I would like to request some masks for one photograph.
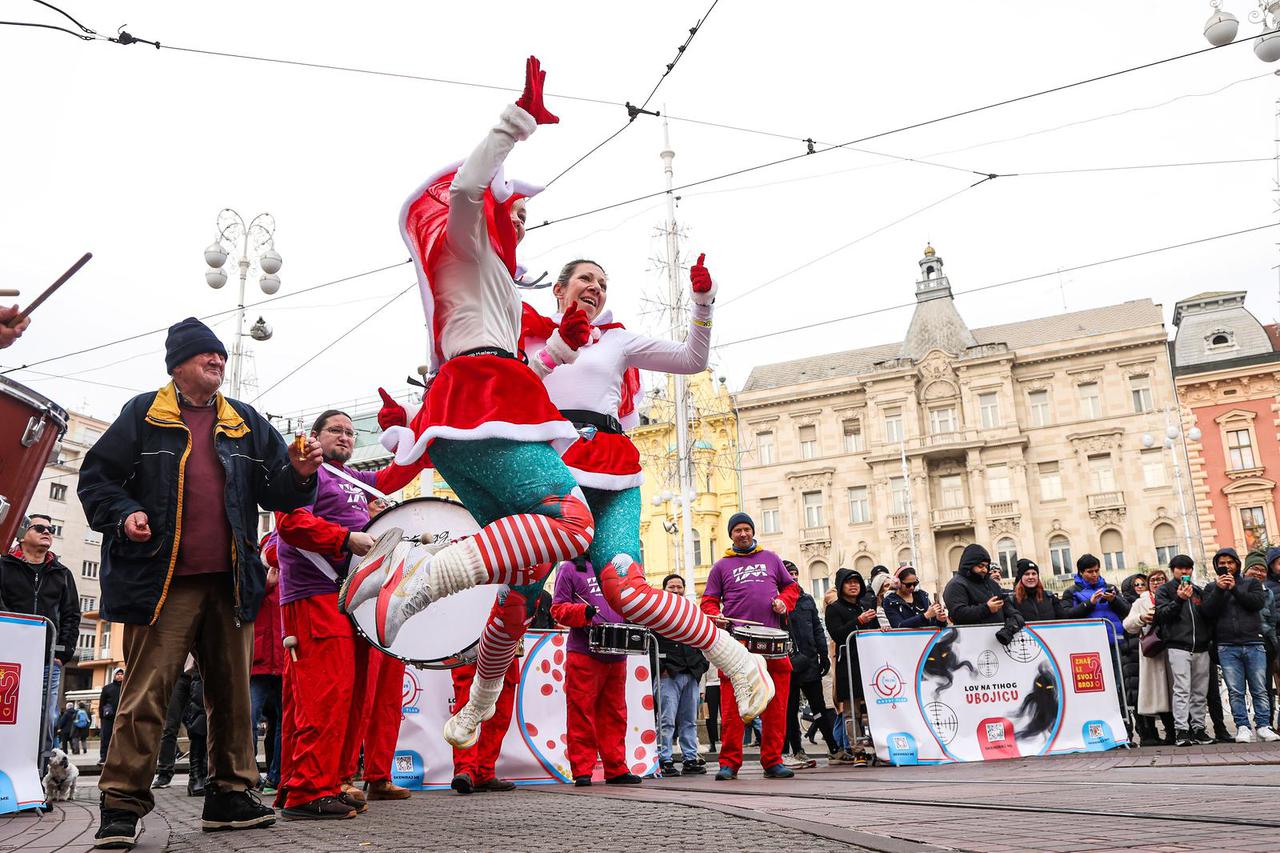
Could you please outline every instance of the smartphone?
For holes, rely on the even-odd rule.
[[[1191,577],[1189,576],[1181,576],[1179,579],[1179,584],[1183,586],[1187,586],[1191,585],[1192,581]]]
[[[1215,571],[1218,576],[1222,576],[1228,574],[1229,570],[1223,566],[1215,566]]]

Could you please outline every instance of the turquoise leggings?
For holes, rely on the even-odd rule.
[[[640,488],[635,487],[620,491],[611,491],[589,488],[581,489],[595,521],[595,534],[587,554],[598,578],[600,572],[617,554],[628,554],[637,564],[641,563],[639,530],[641,507]]]

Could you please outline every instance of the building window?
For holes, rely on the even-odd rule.
[[[1095,419],[1102,416],[1102,407],[1099,386],[1097,382],[1089,382],[1078,385],[1081,414],[1082,419]]]
[[[1246,549],[1252,550],[1268,541],[1264,510],[1261,506],[1240,508],[1241,526],[1243,531]]]
[[[831,579],[828,574],[828,567],[823,561],[816,561],[809,568],[811,579],[811,592],[816,602],[821,602],[829,589],[831,584]]]
[[[56,538],[62,538],[63,532],[64,521],[57,519],[51,519],[48,524],[52,529],[52,535]]]
[[[1112,459],[1110,454],[1088,456],[1091,493],[1095,494],[1112,492],[1116,489]]]
[[[898,567],[912,565],[911,550],[910,548],[904,548],[899,551],[897,563]]]
[[[1013,578],[1016,566],[1018,560],[1016,548],[1016,544],[1013,539],[1005,537],[996,543],[997,561],[1001,576],[1008,578]]]
[[[966,505],[963,478],[959,475],[947,475],[939,478],[939,486],[942,508],[958,508]]]
[[[702,552],[702,546],[700,533],[696,528],[691,530],[691,534],[693,555],[693,562],[695,566],[699,566],[703,565]]]
[[[1101,539],[1102,559],[1104,568],[1109,571],[1125,569],[1125,559],[1123,551],[1123,541],[1119,532],[1111,528],[1102,533]]]
[[[1046,389],[1028,392],[1028,400],[1030,423],[1032,427],[1041,427],[1049,424],[1049,394]]]
[[[82,577],[87,578],[97,578],[99,574],[99,562],[85,560],[87,561],[82,561]]]
[[[887,443],[898,444],[903,441],[903,427],[901,410],[896,410],[887,411],[884,416],[885,434]]]
[[[865,444],[860,421],[856,419],[845,420],[843,426],[844,446],[845,453],[856,453],[865,451]]]
[[[934,434],[945,434],[955,432],[957,425],[954,407],[943,407],[929,410],[930,432]]]
[[[806,425],[799,428],[799,436],[801,455],[802,459],[814,459],[817,455],[817,429],[815,425]]]
[[[779,504],[777,497],[763,499],[761,512],[762,532],[768,534],[773,534],[781,532]]]
[[[642,566],[646,564],[643,539],[641,540],[639,550],[640,562]]]
[[[96,610],[96,598],[91,596],[80,596],[80,608],[82,613]]]
[[[849,512],[851,523],[865,523],[870,521],[868,490],[866,486],[848,488]]]
[[[802,499],[805,523],[805,527],[812,528],[823,526],[823,496],[821,491],[803,492]]]
[[[1149,488],[1163,487],[1167,485],[1166,470],[1162,450],[1150,450],[1141,453],[1144,487]]]
[[[1007,465],[1001,464],[999,465],[992,465],[987,468],[987,496],[988,502],[1002,502],[1011,500],[1011,491]]]
[[[1250,429],[1227,430],[1227,443],[1231,470],[1251,469],[1255,467],[1255,458],[1252,446]]]
[[[891,513],[896,514],[905,514],[907,510],[907,490],[905,478],[901,477],[892,477],[890,480],[891,504]]]
[[[1154,531],[1154,541],[1156,552],[1156,564],[1165,567],[1177,552],[1176,532],[1171,524],[1162,524],[1157,525]]]
[[[1058,500],[1063,497],[1059,462],[1040,463],[1038,467],[1040,484],[1041,499],[1045,501]]]
[[[54,501],[65,502],[67,490],[67,485],[60,483],[50,483],[50,489],[49,498]]]
[[[998,396],[997,392],[986,392],[978,395],[981,424],[983,428],[995,428],[1000,426]]]
[[[775,455],[774,435],[772,431],[762,431],[757,433],[756,437],[757,441],[757,457],[760,465],[769,465],[774,463]]]
[[[1054,575],[1070,575],[1074,572],[1069,541],[1067,537],[1060,535],[1056,535],[1049,540],[1049,548],[1052,571]]]
[[[1145,374],[1131,376],[1129,380],[1134,412],[1140,414],[1150,411],[1154,408],[1149,376]]]
[[[96,645],[96,635],[91,632],[83,631],[78,635],[77,648],[92,651]]]
[[[102,545],[102,534],[87,527],[84,536],[84,542],[89,545],[98,546]]]

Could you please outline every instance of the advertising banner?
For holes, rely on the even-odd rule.
[[[878,758],[896,765],[976,761],[1110,749],[1128,741],[1116,689],[1116,678],[1106,626],[1099,620],[1027,624],[1006,648],[996,640],[997,625],[858,633],[856,641],[870,724]]]
[[[42,618],[0,611],[0,815],[38,807],[44,804],[43,788],[38,773],[44,685],[46,622]]]
[[[571,776],[566,755],[566,713],[564,678],[567,633],[560,631],[529,631],[524,638],[526,654],[521,660],[521,680],[516,692],[515,709],[501,748],[496,770],[498,776],[522,784],[570,782]],[[409,666],[405,670],[402,720],[393,766],[393,782],[414,789],[447,787],[453,775],[452,749],[442,736],[443,726],[454,710],[454,693],[449,670],[425,670]],[[656,675],[652,656],[635,655],[625,658],[627,715],[626,752],[632,773],[648,775],[657,769]],[[602,770],[597,766],[594,777],[602,779]]]

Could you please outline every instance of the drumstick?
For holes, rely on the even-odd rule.
[[[764,626],[764,623],[757,621],[732,617],[721,617],[724,618],[728,621],[749,625]]]
[[[14,289],[0,289],[0,298],[15,297],[20,295],[20,290]]]
[[[92,258],[92,253],[86,253],[61,276],[35,299],[28,307],[7,323],[9,327],[17,326]]]

